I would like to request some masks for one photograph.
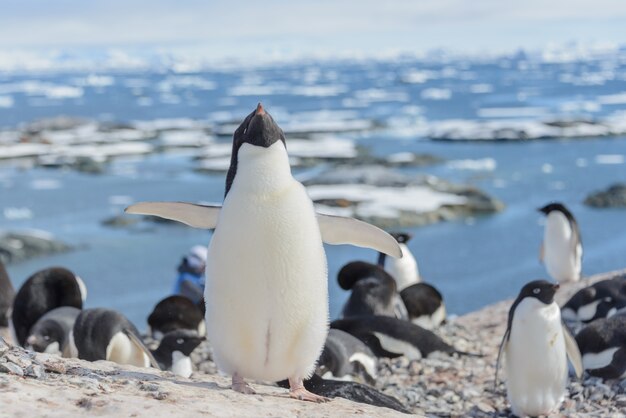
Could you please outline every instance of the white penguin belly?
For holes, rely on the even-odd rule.
[[[287,170],[288,177],[273,178],[281,169],[283,156],[277,154],[282,146],[285,167],[289,169],[283,145],[280,141],[265,150],[270,152],[269,164],[245,143],[239,151],[239,169],[219,217],[218,224],[209,246],[205,295],[206,305],[207,335],[213,348],[214,358],[219,368],[224,372],[258,380],[280,380],[290,377],[307,378],[313,370],[326,338],[328,322],[327,269],[324,250],[313,206],[303,186],[292,178]]]
[[[389,257],[387,263],[386,269],[395,280],[397,285],[398,292],[411,285],[420,282],[419,274],[416,260],[404,242],[399,244],[399,245],[402,250],[403,256],[402,258],[395,258]]]
[[[506,352],[507,390],[509,401],[515,414],[519,416],[534,416],[546,414],[558,407],[563,400],[567,381],[567,365],[566,352],[559,309],[555,302],[547,306],[533,298],[526,298],[516,308]]]
[[[571,281],[575,281],[580,278],[582,250],[579,245],[572,244],[573,232],[567,219],[561,212],[552,212],[547,216],[544,238],[544,261],[549,275],[559,282]]]

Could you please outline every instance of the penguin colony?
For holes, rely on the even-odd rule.
[[[244,393],[256,393],[245,379],[275,381],[297,399],[320,403],[337,396],[407,412],[397,399],[381,394],[370,386],[377,378],[377,359],[403,356],[416,360],[437,352],[452,355],[481,355],[460,351],[436,335],[436,328],[447,319],[442,295],[434,286],[423,281],[408,244],[412,236],[405,232],[388,233],[355,219],[317,214],[302,185],[291,176],[283,132],[260,104],[234,132],[231,163],[226,179],[224,204],[220,207],[178,202],[143,202],[127,207],[127,213],[155,215],[214,232],[208,248],[205,296],[206,311],[183,296],[171,295],[158,303],[148,318],[148,333],[158,344],[150,349],[135,326],[119,312],[103,308],[82,309],[87,295],[83,281],[71,271],[57,266],[34,273],[15,294],[7,272],[0,261],[0,331],[10,329],[16,343],[31,350],[94,361],[103,359],[125,364],[169,370],[184,378],[193,373],[190,355],[207,336],[218,368],[232,376],[232,389]],[[560,282],[581,280],[582,242],[579,227],[572,213],[562,203],[551,203],[538,210],[547,217],[539,256],[553,282],[537,280],[524,285],[511,307],[498,356],[494,382],[498,385],[498,367],[504,362],[507,397],[516,416],[546,415],[557,410],[565,395],[569,361],[577,378],[584,372],[604,379],[626,378],[626,276],[600,282],[581,290],[560,308],[553,299]],[[357,259],[345,265],[338,274],[338,285],[349,293],[340,318],[329,323],[326,259],[322,243],[355,245],[377,250],[377,263]],[[564,320],[585,325],[574,338]]]

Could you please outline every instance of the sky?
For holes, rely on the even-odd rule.
[[[249,0],[212,1],[208,0],[109,0],[96,2],[87,0],[0,0],[0,49],[15,50],[61,48],[87,49],[97,47],[147,47],[171,51],[195,51],[211,57],[252,57],[265,54],[284,53],[299,55],[345,54],[382,55],[405,51],[421,52],[439,48],[455,51],[484,52],[514,51],[519,48],[536,49],[551,43],[561,44],[572,41],[587,43],[602,42],[626,45],[626,0],[322,0],[311,1]]]

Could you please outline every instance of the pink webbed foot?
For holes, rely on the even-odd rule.
[[[318,403],[328,402],[331,399],[321,396],[317,395],[309,391],[304,387],[302,379],[294,379],[290,378],[289,381],[290,387],[290,391],[289,393],[290,397],[300,400]]]
[[[235,373],[232,377],[232,386],[231,386],[234,391],[244,394],[256,394],[256,392],[246,383],[242,377]]]

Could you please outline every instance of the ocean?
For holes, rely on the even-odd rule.
[[[65,115],[114,124],[178,124],[185,127],[196,122],[225,129],[243,119],[261,101],[280,126],[319,128],[336,137],[348,139],[380,156],[403,152],[428,153],[445,159],[443,163],[427,167],[397,169],[407,174],[430,174],[453,182],[476,186],[505,203],[504,212],[407,229],[415,235],[409,245],[418,262],[423,279],[441,290],[450,314],[462,314],[516,294],[525,282],[548,276],[537,258],[543,231],[542,216],[536,209],[551,201],[561,201],[570,208],[579,221],[584,246],[583,273],[587,275],[626,267],[626,210],[589,208],[582,203],[586,195],[626,179],[626,135],[511,142],[480,141],[446,142],[429,140],[427,132],[435,124],[452,119],[462,124],[489,121],[523,123],[550,120],[624,120],[626,116],[626,51],[614,55],[561,62],[540,57],[512,56],[475,59],[444,57],[428,60],[405,58],[390,60],[346,60],[276,64],[255,68],[207,68],[184,74],[171,67],[133,69],[69,70],[0,73],[0,134],[10,135],[18,128],[37,119]],[[121,213],[130,202],[146,200],[221,201],[225,174],[195,172],[194,151],[187,149],[114,159],[101,175],[26,166],[23,161],[0,161],[0,230],[41,229],[78,248],[74,251],[7,265],[8,271],[17,287],[36,270],[54,265],[66,266],[81,276],[88,286],[87,307],[110,307],[122,311],[142,330],[153,305],[171,292],[180,259],[192,245],[209,243],[210,232],[166,224],[114,229],[101,225],[102,220]],[[376,253],[348,246],[327,246],[331,316],[336,318],[347,295],[336,283],[336,273],[345,263],[357,259],[375,262]],[[347,121],[371,122],[371,128],[350,132],[334,132],[327,125]],[[321,167],[293,169],[302,178]],[[218,137],[215,143],[228,143],[228,137]],[[26,216],[15,216],[15,210],[25,210]]]

